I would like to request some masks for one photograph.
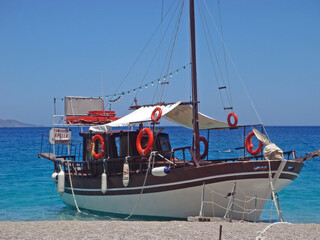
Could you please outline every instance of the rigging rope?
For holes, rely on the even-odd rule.
[[[232,107],[233,105],[232,95],[231,92],[232,92],[231,89],[231,85],[229,75],[227,60],[226,55],[225,48],[223,48],[224,58],[225,65],[226,71],[226,75],[227,81],[229,85],[229,92],[231,103]],[[218,1],[218,8],[219,18],[221,33],[222,39],[224,39],[223,32],[222,20],[221,13],[220,0],[216,0]]]
[[[183,13],[184,3],[186,1],[183,1],[181,6],[179,16],[176,25],[175,32],[174,36],[172,40],[173,41],[171,50],[168,64],[167,68],[167,72],[168,72],[170,67],[173,56],[173,54],[175,46],[178,33],[180,25],[182,13]],[[161,102],[164,93],[165,87],[165,85],[163,85],[162,90],[162,92],[160,96],[160,100]],[[171,74],[170,77],[172,76]],[[167,92],[166,93],[167,95]]]
[[[227,76],[228,83],[229,85],[229,89],[226,88],[227,85],[223,76],[222,69],[219,63],[219,61],[214,41],[212,36],[204,9],[203,4],[202,5],[200,1],[200,5],[198,8],[202,26],[210,58],[211,63],[214,73],[216,81],[217,87],[219,90],[219,94],[222,105],[224,110],[224,114],[227,119],[227,115],[226,110],[230,110],[231,109],[227,107],[223,96],[222,89],[226,89],[224,93],[227,98],[227,102],[231,108],[232,109],[234,109],[233,100],[232,101],[231,90],[231,86],[230,81],[228,75]],[[215,65],[216,62],[220,78],[218,76]],[[232,138],[232,142],[237,145],[235,138]],[[241,156],[239,152],[237,150],[236,153],[237,157]],[[241,134],[238,130],[237,133],[240,137],[242,140],[241,135]],[[212,49],[213,51],[215,60],[215,62],[213,58]],[[211,44],[209,44],[208,35],[210,40]],[[209,46],[213,46],[211,51],[211,47]],[[224,53],[224,58],[225,56],[225,51]],[[225,63],[226,65],[226,61],[225,59]],[[225,86],[225,88],[222,87]],[[222,24],[221,27],[222,29]]]
[[[265,132],[269,140],[271,140],[270,139],[259,115],[251,98],[248,91],[240,74],[227,47],[221,35],[210,11],[206,2],[206,0],[203,0],[204,3],[212,21],[215,27],[219,37],[222,43],[229,58],[236,73],[242,85],[249,100],[255,112],[257,117]]]
[[[117,92],[129,75],[133,69],[134,67],[137,63],[145,50],[151,41],[155,34],[158,30],[162,24],[163,21],[167,15],[168,15],[174,4],[174,0],[169,8],[166,14],[165,15],[161,20],[161,21],[149,39],[146,44],[141,51],[131,67],[125,76],[120,83],[118,87],[115,92]]]
[[[206,26],[211,43],[211,47],[212,46],[215,58],[215,61],[218,67],[219,73],[223,86],[226,86],[223,76],[217,53],[213,39],[210,33],[210,32],[207,19],[204,13],[201,15],[200,13],[200,16],[204,15],[203,16]],[[209,44],[207,38],[207,36],[205,30],[204,30],[207,42],[208,48],[210,54],[211,60],[212,65],[214,66],[214,64],[210,50]],[[230,99],[228,92],[226,92],[227,98],[230,106],[233,107],[233,105]],[[219,89],[219,80],[217,76],[216,76],[218,87]],[[204,12],[202,4],[200,4],[202,12]],[[203,25],[203,21],[201,17],[201,19]],[[219,91],[221,96],[221,91]],[[199,10],[200,12],[200,8],[199,6]],[[223,102],[224,108],[225,106]],[[203,27],[204,29],[204,26]]]
[[[150,69],[159,51],[163,41],[165,37],[170,25],[172,20],[173,20],[174,14],[173,15],[168,25],[163,37],[160,42],[157,49],[156,50],[148,67],[147,70],[144,75],[142,79],[140,84],[143,84],[144,80],[145,80]],[[179,5],[177,5],[177,7],[174,12],[177,11]],[[138,91],[135,96],[136,97],[138,93]]]
[[[219,89],[219,81],[215,67],[212,55],[210,50],[209,43],[207,36],[207,34],[204,27],[202,14],[199,14],[204,32],[205,37],[208,49],[208,54],[209,52],[211,64],[213,69],[216,80],[217,86]],[[219,91],[220,98],[223,106],[224,108],[225,106],[224,102],[221,91]],[[227,117],[226,114],[225,112],[225,117]],[[198,8],[199,10],[200,12],[200,8]]]
[[[267,201],[270,199],[266,199],[255,197],[251,197],[245,194],[242,192],[238,186],[237,188],[243,196],[245,200],[236,197],[238,194],[235,193],[227,197],[230,197],[229,202],[227,207],[225,207],[221,205],[214,201],[213,200],[213,194],[215,194],[223,198],[224,198],[228,195],[227,194],[223,194],[215,191],[206,185],[204,187],[211,193],[212,197],[212,202],[210,201],[205,201],[204,199],[203,203],[210,204],[211,204],[227,211],[231,211],[235,213],[242,214],[242,218],[244,219],[244,214],[247,214],[247,216],[254,213],[259,212],[266,211],[270,211],[270,218],[272,218],[272,214],[273,212],[277,212],[281,222],[281,217],[282,211],[276,207],[275,211],[272,207],[273,203],[270,210],[262,209],[257,208],[257,201]],[[254,203],[254,207],[255,208],[249,207],[250,202],[254,201],[252,200],[256,201]],[[231,202],[232,200],[232,205],[237,206],[238,210],[231,209]],[[239,204],[239,202],[243,202],[243,206]],[[213,211],[214,213],[214,208]]]

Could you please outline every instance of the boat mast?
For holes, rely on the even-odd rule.
[[[196,164],[196,166],[199,166],[200,156],[199,130],[198,108],[197,87],[197,82],[196,61],[196,57],[195,36],[195,26],[194,5],[194,0],[190,0],[189,14],[190,18],[190,32],[191,54],[191,64],[192,86],[192,95],[193,117],[193,158]]]

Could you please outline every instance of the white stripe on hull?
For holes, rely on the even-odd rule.
[[[254,200],[255,195],[259,199],[268,199],[271,191],[268,179],[255,178],[232,181],[226,181],[209,184],[206,185],[205,196],[205,201],[215,202],[214,208],[212,203],[204,204],[204,216],[209,216],[224,217],[229,200],[227,195],[231,193],[235,182],[236,182],[236,191],[232,217],[234,219],[242,219],[250,221],[258,221],[260,217],[261,211],[264,207],[266,200]],[[182,189],[151,193],[144,193],[141,197],[139,204],[133,215],[160,217],[185,218],[189,216],[198,216],[200,211],[202,190],[202,186],[196,186]],[[131,194],[129,195],[107,195],[101,196],[89,195],[76,195],[76,200],[79,207],[85,209],[109,213],[129,215],[134,208],[139,198],[139,194]],[[290,184],[293,180],[285,179],[279,179],[275,187],[277,193],[286,186]],[[61,198],[67,205],[75,206],[72,194],[64,193]],[[261,209],[248,214],[242,214],[244,207],[247,212],[256,209]],[[242,213],[237,213],[238,210]]]
[[[182,181],[169,183],[163,184],[157,184],[143,187],[145,188],[143,189],[149,189],[161,187],[165,187],[178,185],[195,182],[204,181],[213,179],[217,179],[227,177],[232,177],[243,176],[252,175],[269,174],[269,172],[245,172],[243,173],[239,173],[223,174],[215,176],[211,176],[202,178],[198,178],[189,180]],[[120,191],[137,190],[141,190],[142,187],[128,187],[124,188],[116,188],[108,189],[108,191]],[[79,191],[96,192],[100,192],[101,191],[100,187],[99,189],[90,189],[78,188],[74,188],[74,190]],[[293,172],[289,172],[283,171],[282,173],[286,174],[293,175],[296,177],[300,176],[299,175]],[[274,174],[278,171],[273,171],[270,173]],[[70,187],[66,187],[66,189],[71,190],[71,188]]]

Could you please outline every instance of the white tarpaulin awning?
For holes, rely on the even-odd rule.
[[[169,112],[164,116],[163,117],[168,120],[175,123],[185,127],[191,129],[193,128],[192,119],[193,118],[192,113],[192,107],[189,105],[179,105],[171,111]],[[224,128],[229,127],[228,124],[214,119],[203,114],[199,112],[198,114],[199,120],[199,129],[201,130],[205,129],[218,128]]]
[[[193,128],[192,121],[192,109],[190,105],[180,105],[181,101],[174,104],[164,105],[150,106],[142,107],[127,115],[113,122],[103,125],[93,126],[88,130],[97,131],[106,131],[110,128],[114,127],[118,127],[133,126],[142,122],[151,121],[151,115],[153,111],[156,107],[160,107],[162,111],[162,117],[174,123],[178,124],[187,128],[191,129]],[[203,114],[199,113],[199,127],[202,131],[202,129],[218,128],[223,128],[228,127],[228,124],[220,121],[218,121]]]

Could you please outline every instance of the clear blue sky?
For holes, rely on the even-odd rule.
[[[0,119],[14,119],[24,122],[45,125],[51,125],[53,110],[53,97],[76,96],[98,96],[102,95],[101,84],[101,75],[103,82],[103,91],[105,95],[114,93],[155,29],[160,24],[162,1],[151,0],[121,1],[33,1],[14,1],[0,0]],[[272,0],[265,1],[249,0],[240,1],[220,0],[224,39],[252,99],[265,125],[320,125],[320,1]],[[219,120],[226,120],[211,67],[200,19],[197,17],[197,50],[200,111]],[[146,50],[142,57],[119,90],[124,91],[140,86],[143,78],[145,83],[155,80],[161,75],[161,60],[167,55],[167,48],[162,46],[149,71],[147,69],[166,27],[162,26],[159,30]],[[228,60],[228,66],[234,106],[242,124],[259,122]],[[169,72],[181,67],[190,62],[187,14],[188,3],[186,3]],[[171,102],[178,100],[190,100],[190,66],[186,70],[173,75],[165,100]],[[127,108],[133,100],[133,95],[123,96],[122,101],[112,107],[121,115],[128,113]],[[150,86],[139,93],[138,98],[139,103],[151,103],[156,86]],[[220,26],[216,0],[207,1],[215,21]],[[163,14],[168,10],[172,1],[163,0]],[[221,66],[225,67],[222,53],[220,49]],[[221,47],[221,42],[216,38],[217,47]],[[214,32],[214,26],[210,23],[211,31]]]

